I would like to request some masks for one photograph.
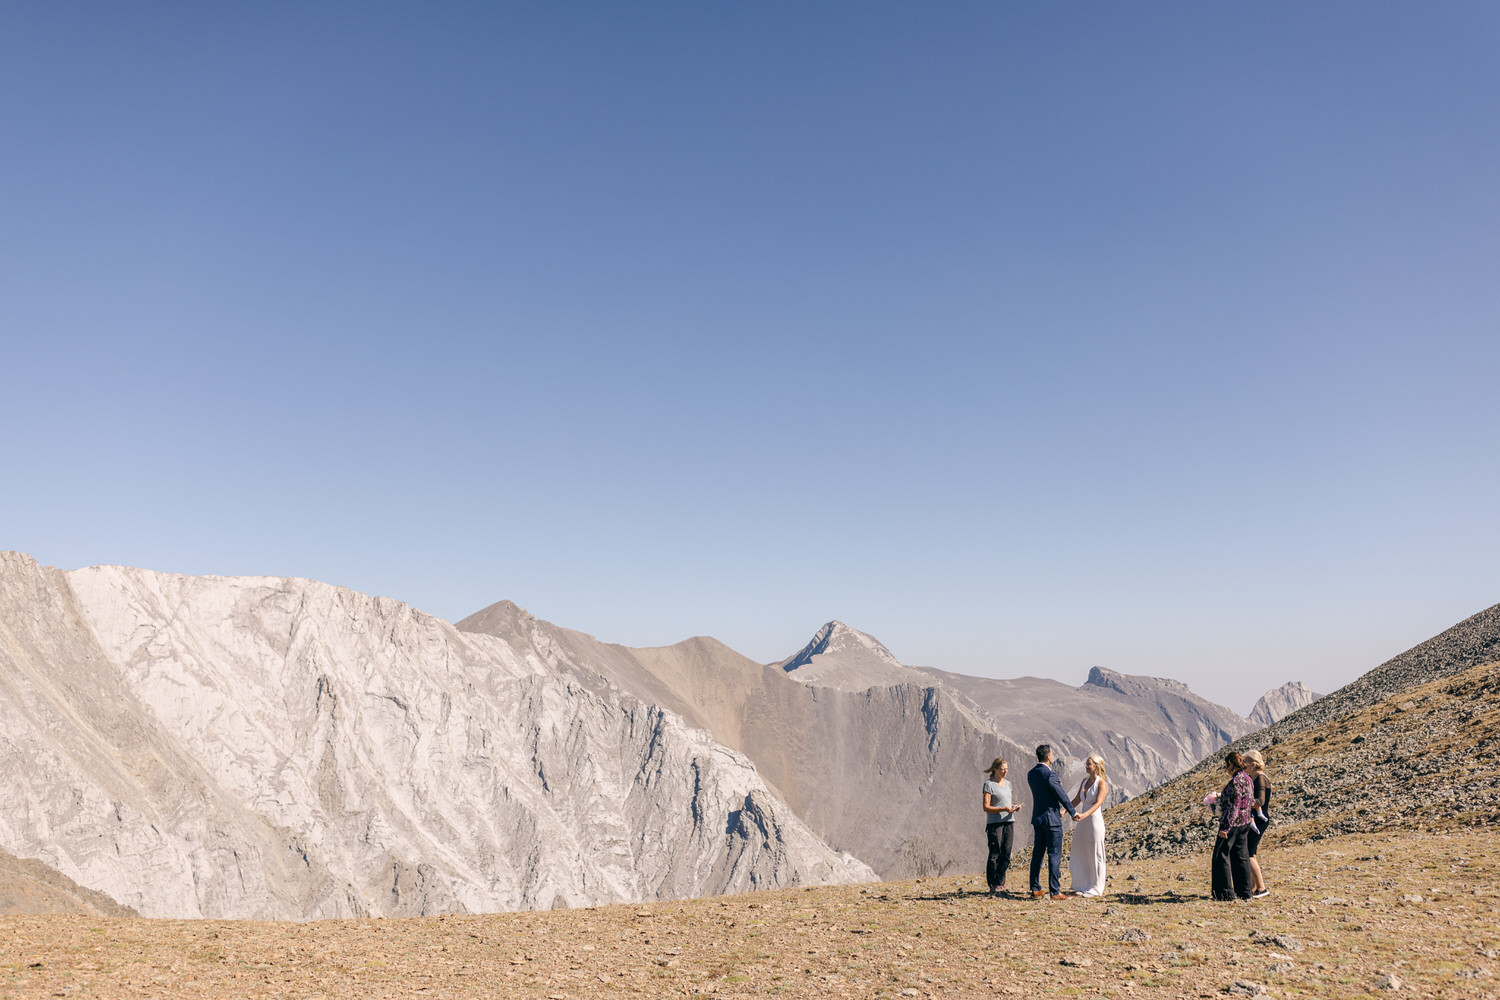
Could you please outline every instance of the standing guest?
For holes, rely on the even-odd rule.
[[[1063,830],[1060,811],[1065,809],[1076,821],[1077,813],[1051,766],[1054,758],[1051,746],[1043,743],[1036,748],[1038,762],[1027,775],[1032,799],[1032,821],[1034,842],[1030,866],[1030,892],[1033,899],[1043,898],[1040,880],[1040,871],[1044,854],[1048,859],[1049,878],[1047,895],[1056,901],[1069,898],[1061,893],[1060,874]]]
[[[1264,772],[1264,759],[1259,751],[1251,750],[1241,754],[1253,783],[1252,825],[1247,838],[1247,850],[1252,879],[1252,898],[1262,898],[1269,894],[1258,859],[1258,847],[1264,834],[1270,823],[1269,814],[1271,795],[1271,786]]]
[[[1071,803],[1083,809],[1076,815],[1077,825],[1074,830],[1069,862],[1072,893],[1085,897],[1102,896],[1105,890],[1106,861],[1105,854],[1105,828],[1102,811],[1108,790],[1104,758],[1096,753],[1088,757],[1085,765],[1086,775]]]
[[[989,850],[986,871],[990,897],[1006,891],[1006,875],[1011,859],[1014,826],[1013,815],[1021,806],[1013,804],[1012,788],[1006,777],[1009,766],[1004,759],[996,758],[987,770],[989,775],[982,787],[982,807],[986,817],[986,837]]]
[[[1251,870],[1247,851],[1248,833],[1252,827],[1253,781],[1246,771],[1244,761],[1237,752],[1231,751],[1225,757],[1225,769],[1231,778],[1219,795],[1220,819],[1212,862],[1212,897],[1218,901],[1247,900],[1251,898]]]

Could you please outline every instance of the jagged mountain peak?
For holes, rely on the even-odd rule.
[[[834,654],[853,654],[873,657],[895,666],[901,666],[899,662],[887,648],[873,637],[849,626],[838,620],[831,620],[821,627],[806,646],[791,658],[782,664],[784,670],[790,672],[810,663],[813,657]]]
[[[886,647],[873,637],[837,620],[826,622],[799,652],[775,665],[781,667],[788,675],[802,683],[848,690],[864,690],[873,687],[908,683],[931,684],[932,679],[919,671],[902,665]]]

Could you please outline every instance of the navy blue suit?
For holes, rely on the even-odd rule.
[[[1060,812],[1064,809],[1076,820],[1077,814],[1056,773],[1045,764],[1039,762],[1027,775],[1033,805],[1032,820],[1034,841],[1030,867],[1030,892],[1040,892],[1040,872],[1043,854],[1048,854],[1049,876],[1049,894],[1054,895],[1061,893],[1060,876],[1063,831]]]

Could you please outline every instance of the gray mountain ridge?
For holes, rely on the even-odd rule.
[[[984,839],[974,837],[981,766],[999,755],[1018,760],[1026,751],[995,733],[965,700],[913,671],[910,676],[928,683],[865,686],[856,691],[804,682],[778,664],[759,664],[714,640],[701,636],[667,647],[638,649],[603,643],[589,635],[538,622],[555,641],[610,682],[636,697],[660,705],[750,758],[768,785],[833,848],[858,856],[883,877],[899,877],[958,866],[968,870],[983,863]],[[502,602],[459,622],[460,629],[505,636],[525,614],[509,602]],[[839,632],[826,625],[812,646],[830,639],[842,650]],[[864,636],[855,643],[881,657],[879,644]]]
[[[787,885],[870,880],[869,867],[829,848],[768,789],[748,760],[657,706],[632,698],[571,661],[546,631],[523,628],[508,642],[463,631],[397,602],[301,579],[184,577],[107,566],[63,573],[11,552],[0,556],[0,761],[9,779],[0,789],[0,848],[33,859],[148,916],[278,919],[472,912],[684,897]]]
[[[1053,745],[1068,781],[1081,780],[1083,760],[1092,752],[1104,756],[1112,787],[1110,801],[1118,801],[1141,792],[1196,764],[1204,755],[1256,727],[1230,710],[1197,697],[1182,681],[1122,674],[1094,666],[1084,685],[1075,688],[1051,679],[1028,677],[1008,679],[973,677],[927,667],[904,666],[874,638],[837,621],[824,625],[804,649],[781,664],[792,677],[806,683],[852,690],[901,684],[936,685],[955,698],[977,723],[1024,750],[1011,763],[1013,777],[1023,777],[1035,760],[1030,748],[1044,742]]]
[[[1224,741],[1239,719],[1173,682],[1096,670],[1081,689],[1043,680],[992,681],[902,665],[878,641],[839,622],[828,622],[798,655],[762,665],[705,636],[660,648],[630,649],[542,621],[503,601],[453,626],[400,603],[306,580],[174,576],[108,566],[63,573],[13,553],[0,555],[0,730],[0,765],[23,779],[0,791],[0,848],[38,860],[146,915],[288,918],[464,912],[618,902],[983,868],[979,770],[998,755],[1011,761],[1018,802],[1028,805],[1024,778],[1035,742],[1052,741],[1075,770],[1088,751],[1104,751],[1119,795],[1158,780],[1194,748]],[[989,684],[1035,688],[1029,705],[986,703]]]

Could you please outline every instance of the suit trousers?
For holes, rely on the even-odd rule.
[[[1030,891],[1034,893],[1040,890],[1040,874],[1043,856],[1047,854],[1049,874],[1048,893],[1055,896],[1061,892],[1060,876],[1063,832],[1060,822],[1056,827],[1039,824],[1033,824],[1034,842],[1030,866]]]
[[[1252,880],[1248,850],[1248,837],[1251,826],[1247,824],[1230,828],[1227,836],[1216,835],[1212,863],[1212,896],[1215,900],[1250,899]]]
[[[988,886],[992,890],[1005,883],[1007,872],[1010,864],[1012,850],[1014,822],[1004,822],[986,825],[986,835],[989,850],[986,869]]]

